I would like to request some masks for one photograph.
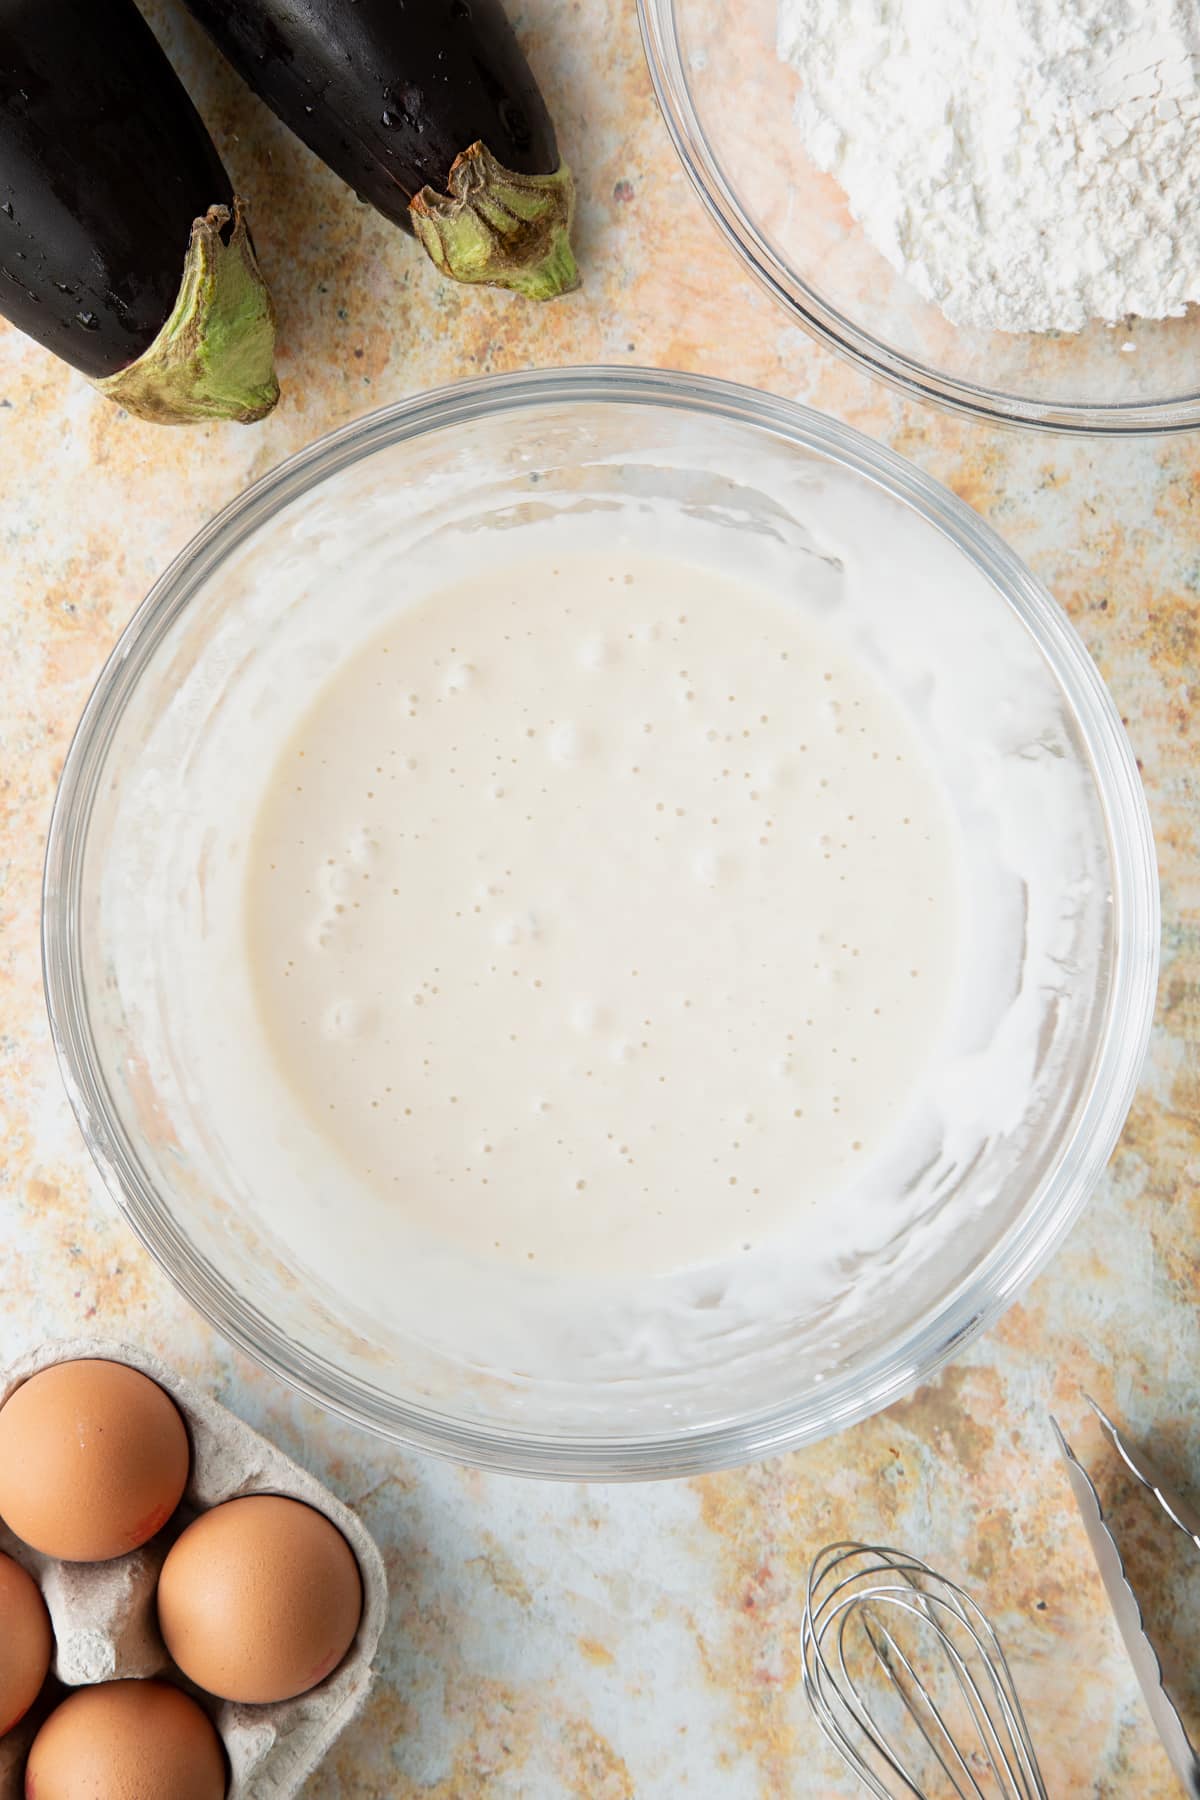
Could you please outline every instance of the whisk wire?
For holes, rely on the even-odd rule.
[[[930,1626],[952,1670],[996,1783],[1007,1780],[1023,1800],[1026,1792],[1037,1793],[1026,1785],[1036,1777],[1025,1752],[1021,1734],[1028,1735],[1006,1659],[988,1621],[968,1595],[918,1592],[915,1602],[899,1602],[906,1609],[913,1607]],[[989,1684],[989,1695],[983,1692],[968,1661],[937,1615],[943,1610],[968,1628],[975,1646],[982,1651],[980,1659]],[[905,1664],[927,1707],[937,1710],[911,1665]],[[873,1620],[869,1610],[864,1610],[863,1628],[870,1641]],[[979,1787],[971,1776],[973,1790]]]
[[[860,1708],[870,1718],[876,1751],[890,1758],[881,1731],[850,1670],[845,1654],[845,1634],[850,1623],[858,1623],[910,1717],[960,1800],[988,1800],[953,1738],[940,1709],[922,1684],[918,1674],[894,1636],[852,1593],[841,1605],[839,1625],[839,1668],[848,1687],[853,1689]],[[930,1609],[939,1597],[923,1595],[917,1589],[888,1587],[878,1588],[875,1599],[886,1599],[898,1610],[909,1613],[933,1630],[951,1665],[980,1735],[995,1780],[1002,1778],[995,1759],[1006,1761],[1004,1750],[991,1729],[985,1705],[968,1667]],[[898,1678],[897,1665],[906,1672],[911,1688]],[[936,1736],[928,1721],[938,1728]]]
[[[987,1800],[954,1740],[937,1705],[922,1686],[910,1662],[888,1629],[866,1615],[863,1621],[863,1630],[907,1711],[960,1800]],[[969,1790],[962,1786],[959,1777],[946,1760],[940,1744],[944,1744],[969,1786]],[[931,1716],[937,1727],[940,1743],[930,1730],[917,1703],[917,1694],[923,1703],[925,1713]],[[895,1671],[898,1664],[913,1683],[911,1690],[897,1679]]]
[[[850,1619],[844,1612],[840,1619],[837,1637],[838,1663],[841,1686],[837,1691],[839,1700],[849,1708],[876,1756],[887,1764],[893,1774],[920,1800],[919,1790],[913,1787],[900,1764],[893,1757],[867,1700],[855,1681],[845,1655],[845,1632]],[[877,1791],[886,1797],[888,1790],[879,1787]],[[831,1709],[826,1715],[832,1722],[833,1716]],[[862,1775],[864,1767],[860,1766],[858,1772]]]
[[[993,1699],[1006,1733],[1007,1749],[999,1743],[994,1719],[978,1689],[971,1672],[953,1644],[947,1644],[957,1676],[969,1681],[981,1735],[994,1737],[1005,1762],[1005,1773],[1030,1800],[1044,1799],[1044,1790],[1032,1747],[1030,1735],[1011,1670],[995,1630],[975,1601],[968,1595],[938,1577],[952,1597],[951,1608],[965,1624],[980,1649],[982,1665],[987,1674]],[[925,1595],[928,1603],[945,1603],[941,1595]]]
[[[813,1629],[810,1613],[807,1606],[802,1628],[802,1660],[805,1692],[824,1734],[838,1748],[843,1759],[877,1800],[892,1800],[898,1790],[885,1786],[861,1752],[855,1739],[844,1732],[828,1702],[828,1690],[839,1692]],[[878,1732],[869,1710],[861,1701],[844,1665],[841,1672],[844,1684],[839,1694],[840,1703],[849,1713],[863,1736],[882,1758],[905,1792],[916,1800],[923,1800],[921,1793],[908,1779],[901,1765],[892,1758]],[[810,1673],[810,1658],[814,1658],[816,1673]]]
[[[918,1559],[892,1549],[836,1543],[817,1556],[810,1574],[802,1635],[805,1691],[823,1732],[878,1800],[893,1800],[896,1795],[935,1800],[923,1783],[926,1775],[940,1776],[956,1800],[1047,1800],[1012,1673],[993,1627],[972,1598]],[[899,1745],[880,1718],[879,1693],[897,1698],[910,1727],[908,1746]],[[956,1700],[949,1713],[922,1672],[924,1651],[934,1651],[934,1671],[949,1671]],[[906,1633],[923,1651],[908,1650],[890,1621],[898,1615],[915,1623]],[[920,1745],[920,1770],[915,1772],[910,1750]]]

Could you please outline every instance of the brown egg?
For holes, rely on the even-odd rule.
[[[124,1680],[77,1689],[49,1716],[34,1740],[25,1771],[25,1800],[222,1800],[226,1790],[226,1766],[222,1746],[214,1726],[197,1703],[179,1690],[155,1680]]]
[[[201,1515],[177,1540],[164,1563],[158,1590],[158,1620],[168,1651],[184,1674],[208,1692],[233,1701],[264,1703],[289,1699],[316,1685],[339,1664],[353,1640],[362,1611],[362,1586],[356,1561],[344,1538],[323,1514],[293,1499],[258,1495],[232,1500]]]
[[[11,1558],[0,1552],[0,1738],[20,1721],[38,1696],[48,1671],[53,1645],[50,1619],[40,1591],[32,1577]]]
[[[131,1551],[151,1538],[175,1511],[187,1482],[190,1454],[186,1429],[175,1405],[158,1385],[134,1369],[113,1361],[88,1359],[57,1364],[35,1375],[18,1387],[0,1411],[0,1516],[20,1538],[42,1552],[67,1561],[105,1561]]]

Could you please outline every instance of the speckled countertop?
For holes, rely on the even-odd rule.
[[[279,306],[285,400],[265,426],[166,431],[132,422],[14,331],[0,333],[0,1359],[52,1335],[99,1327],[140,1339],[200,1380],[359,1507],[386,1552],[395,1599],[374,1698],[306,1792],[315,1800],[712,1796],[712,1800],[853,1793],[809,1722],[798,1678],[803,1579],[816,1546],[846,1533],[918,1548],[979,1591],[1007,1637],[1052,1795],[1166,1797],[1176,1791],[1118,1643],[1048,1437],[1047,1406],[1080,1430],[1083,1388],[1159,1441],[1170,1468],[1200,1488],[1198,1389],[1200,1198],[1200,809],[1190,690],[1200,674],[1200,438],[1088,445],[987,431],[904,403],[815,347],[744,275],[691,196],[653,105],[630,0],[529,0],[517,16],[581,182],[582,294],[543,310],[444,284],[405,239],[359,205],[225,75],[196,33],[172,13],[157,14],[241,190],[254,198],[254,233]],[[665,364],[729,376],[812,402],[891,444],[971,502],[1043,578],[1074,620],[1117,697],[1142,767],[1161,855],[1165,960],[1151,1058],[1121,1146],[1086,1216],[1028,1297],[931,1387],[832,1442],[737,1473],[657,1487],[586,1489],[485,1477],[393,1451],[327,1418],[236,1356],[194,1317],[138,1247],[99,1189],[58,1081],[43,1011],[38,954],[39,875],[53,789],[72,728],[103,658],[149,584],[197,527],[247,483],[318,434],[384,402],[465,374],[592,360]],[[1173,1588],[1161,1600],[1181,1653],[1200,1614]],[[668,212],[676,221],[669,260],[655,244]]]

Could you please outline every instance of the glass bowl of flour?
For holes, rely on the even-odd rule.
[[[102,674],[67,759],[51,829],[45,891],[45,968],[53,1034],[81,1127],[115,1199],[150,1252],[225,1336],[323,1404],[386,1435],[485,1466],[602,1479],[673,1474],[741,1461],[833,1431],[900,1396],[998,1314],[1061,1240],[1111,1153],[1134,1088],[1155,992],[1157,901],[1152,843],[1138,777],[1113,704],[1061,611],[973,512],[900,459],[840,424],[772,397],[685,375],[601,369],[524,374],[466,384],[377,413],[317,443],[251,489],[205,529],[150,593]]]
[[[916,0],[848,6],[841,0],[638,0],[645,47],[664,118],[688,173],[715,220],[758,278],[812,335],[906,393],[977,417],[1035,428],[1116,434],[1184,430],[1200,423],[1200,27],[1169,0],[1034,0],[1023,6],[964,7],[955,0]]]

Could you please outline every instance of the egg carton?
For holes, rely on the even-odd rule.
[[[88,1357],[121,1362],[148,1375],[174,1399],[188,1427],[192,1453],[189,1481],[178,1513],[150,1544],[121,1558],[99,1563],[65,1563],[29,1548],[0,1522],[0,1549],[24,1566],[39,1583],[51,1617],[56,1649],[47,1689],[26,1720],[0,1740],[0,1800],[22,1800],[24,1760],[41,1721],[66,1688],[119,1679],[165,1675],[192,1694],[210,1715],[223,1741],[231,1771],[226,1800],[285,1800],[296,1794],[364,1702],[372,1680],[372,1662],[387,1613],[387,1583],[380,1552],[358,1517],[313,1477],[235,1415],[152,1355],[131,1345],[91,1338],[47,1345],[0,1374],[0,1406],[29,1376],[60,1362]],[[156,1593],[158,1575],[171,1542],[196,1515],[230,1499],[256,1493],[283,1495],[309,1504],[330,1519],[353,1549],[362,1579],[363,1612],[354,1641],[339,1667],[315,1688],[293,1700],[255,1706],[216,1700],[185,1680],[170,1661],[157,1626]]]

